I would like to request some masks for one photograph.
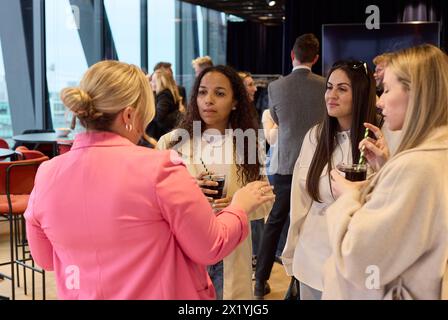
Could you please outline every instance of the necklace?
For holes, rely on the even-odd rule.
[[[223,146],[226,140],[224,135],[213,135],[203,134],[202,139],[203,141],[207,143],[207,145],[213,148],[218,148]]]

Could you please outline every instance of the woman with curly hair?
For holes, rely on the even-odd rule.
[[[76,135],[71,151],[42,164],[39,168],[26,212],[26,233],[33,260],[45,270],[54,271],[59,299],[144,300],[148,299],[169,300],[215,299],[215,291],[204,266],[223,259],[248,236],[248,214],[263,203],[274,199],[266,182],[253,182],[235,193],[231,205],[216,216],[196,184],[180,161],[174,162],[169,151],[157,151],[135,145],[144,135],[144,130],[155,115],[154,99],[148,81],[139,67],[116,61],[101,61],[90,67],[78,86],[62,89],[61,100],[87,130]]]
[[[184,118],[177,129],[161,138],[157,147],[161,149],[174,149],[180,154],[187,164],[187,169],[196,179],[215,211],[220,211],[230,202],[235,191],[249,182],[259,180],[261,176],[266,180],[259,151],[258,138],[258,126],[247,111],[250,107],[250,102],[244,85],[238,74],[231,68],[227,66],[213,66],[202,71],[196,79],[188,108]],[[249,237],[221,262],[207,268],[216,288],[218,298],[225,299],[252,299],[251,239]],[[217,192],[211,189],[218,184],[203,178],[210,173],[221,174],[226,176],[222,199],[212,199]],[[273,203],[267,203],[248,215],[251,220],[259,219],[266,216],[270,211]]]

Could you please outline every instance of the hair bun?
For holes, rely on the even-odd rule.
[[[61,100],[68,109],[77,117],[82,120],[95,120],[102,116],[103,114],[97,111],[94,106],[93,100],[87,92],[78,87],[74,87],[70,88],[62,89],[61,96]]]

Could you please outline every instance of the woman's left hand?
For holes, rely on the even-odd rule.
[[[333,195],[337,198],[343,194],[350,191],[355,190],[359,190],[368,183],[367,180],[363,181],[354,182],[346,179],[342,176],[340,175],[338,170],[334,169],[330,172],[332,182],[331,185],[333,193]]]
[[[215,210],[216,209],[220,210],[225,208],[230,205],[230,204],[232,200],[232,196],[220,199],[218,199],[214,200],[212,206]]]

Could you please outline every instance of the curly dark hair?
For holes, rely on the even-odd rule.
[[[248,142],[245,138],[244,145],[244,159],[236,164],[237,168],[238,181],[244,185],[250,182],[255,181],[260,179],[260,170],[262,166],[260,159],[258,139],[258,132],[259,126],[257,120],[254,116],[255,108],[248,98],[246,89],[242,80],[236,71],[232,67],[221,65],[205,68],[198,76],[195,81],[189,101],[190,101],[185,114],[177,128],[187,130],[191,139],[193,136],[193,125],[194,121],[201,121],[201,133],[205,132],[206,126],[200,115],[197,101],[199,89],[202,80],[205,75],[212,72],[218,72],[225,76],[230,82],[233,93],[233,99],[237,102],[237,106],[236,110],[232,110],[229,117],[229,125],[233,130],[240,129],[244,132],[249,129],[253,129],[256,133],[256,146],[257,154],[255,163],[251,164],[249,162],[248,150],[249,150]],[[169,148],[172,148],[180,142],[181,138],[170,143]],[[233,139],[234,151],[236,148],[236,138],[234,135]]]

